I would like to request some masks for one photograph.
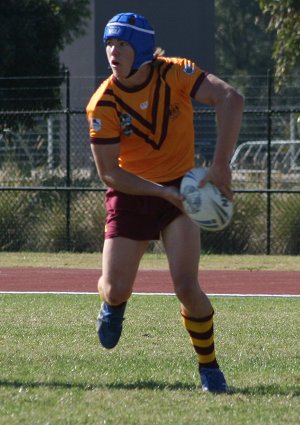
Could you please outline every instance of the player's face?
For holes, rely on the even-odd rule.
[[[126,78],[129,74],[131,70],[134,59],[134,51],[130,44],[125,41],[118,39],[109,39],[106,44],[106,52],[110,67],[111,67],[113,74],[117,79],[122,80]]]

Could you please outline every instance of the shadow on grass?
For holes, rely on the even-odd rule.
[[[269,396],[274,395],[284,396],[299,397],[300,395],[300,389],[295,386],[291,387],[282,387],[278,385],[256,385],[258,386],[244,387],[243,388],[237,387],[230,387],[229,394],[254,395],[258,396],[265,395]]]
[[[0,387],[23,388],[37,388],[60,389],[68,389],[72,388],[87,391],[98,389],[127,390],[139,390],[143,389],[150,390],[163,390],[176,391],[180,390],[189,391],[195,391],[200,389],[200,383],[199,386],[192,384],[193,385],[184,384],[179,382],[171,384],[151,380],[149,381],[138,381],[130,383],[119,382],[111,383],[96,384],[61,382],[23,382],[16,380],[12,381],[6,380],[0,380]],[[270,396],[274,395],[296,397],[300,397],[300,389],[294,386],[292,387],[283,387],[276,385],[257,385],[259,386],[243,387],[230,387],[228,395],[248,395],[259,396],[263,395]]]
[[[128,390],[137,390],[141,389],[156,390],[167,390],[174,391],[178,390],[193,391],[197,390],[198,387],[195,385],[191,385],[180,383],[181,382],[170,384],[165,382],[151,381],[138,381],[130,383],[117,382],[113,383],[94,384],[62,382],[23,382],[16,380],[12,381],[4,380],[0,380],[0,387],[29,388],[43,388],[41,387],[58,389],[61,388],[67,388],[65,389],[75,388],[83,390],[105,389]]]

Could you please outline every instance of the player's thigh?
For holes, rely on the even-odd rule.
[[[148,245],[148,241],[137,241],[122,237],[115,237],[117,238],[106,239],[104,243],[102,259],[102,285],[108,285],[116,287],[131,288],[134,282],[140,261]]]
[[[169,262],[170,270],[175,285],[183,281],[183,280],[192,283],[197,283],[198,277],[198,272],[200,253],[201,242],[200,241],[200,228],[192,222],[186,215],[182,214],[174,220],[166,227],[162,233],[163,241]]]

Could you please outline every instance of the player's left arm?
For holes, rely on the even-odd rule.
[[[201,187],[208,181],[212,181],[228,199],[232,199],[230,161],[233,151],[237,142],[242,120],[244,105],[244,99],[242,95],[237,92],[234,88],[219,78],[212,74],[208,74],[198,89],[194,96],[195,100],[203,104],[214,106],[216,112],[217,132],[217,140],[212,163],[207,175],[201,183]]]

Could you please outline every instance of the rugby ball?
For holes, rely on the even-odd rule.
[[[187,172],[181,181],[180,192],[184,197],[183,204],[185,212],[191,219],[195,223],[203,230],[212,231],[219,231],[228,226],[232,218],[233,212],[233,203],[224,196],[215,185],[208,181],[202,189],[198,187],[199,183],[207,173],[207,169],[202,167],[198,168],[194,168]]]

